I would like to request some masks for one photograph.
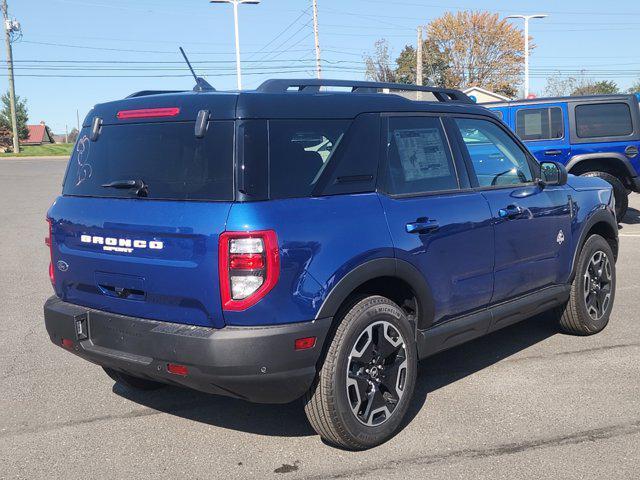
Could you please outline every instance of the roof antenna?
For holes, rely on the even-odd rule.
[[[210,85],[206,80],[201,77],[198,77],[194,71],[190,62],[182,47],[178,47],[193,76],[196,82],[196,84],[192,90],[197,92],[208,91],[215,91],[215,88]]]

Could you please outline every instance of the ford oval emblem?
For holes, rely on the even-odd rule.
[[[57,263],[57,267],[60,271],[65,272],[69,269],[69,265],[64,261],[63,260],[59,260]]]

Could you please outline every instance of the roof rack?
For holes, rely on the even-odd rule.
[[[283,93],[287,92],[316,93],[320,92],[320,87],[344,87],[351,88],[351,93],[379,93],[379,90],[414,91],[431,93],[439,102],[451,102],[474,103],[467,95],[458,90],[427,86],[420,86],[411,84],[407,84],[361,81],[338,80],[324,79],[273,79],[263,82],[255,91],[266,93]]]
[[[145,96],[161,94],[180,93],[184,92],[184,90],[145,90],[141,91],[135,92],[127,96],[126,98],[132,98]]]

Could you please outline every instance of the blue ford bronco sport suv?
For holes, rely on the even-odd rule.
[[[628,196],[631,191],[640,193],[640,109],[638,96],[630,94],[555,98],[542,98],[504,103],[485,104],[516,132],[540,162],[553,160],[564,164],[570,174],[602,178],[612,185],[616,201],[616,211],[619,221],[623,218],[628,208]]]
[[[564,331],[580,335],[596,334],[606,326],[614,303],[618,241],[612,188],[602,179],[568,176],[561,163],[539,163],[506,125],[458,91],[406,85],[324,80],[269,80],[254,91],[141,92],[123,100],[97,105],[87,116],[66,173],[62,193],[48,211],[51,279],[55,293],[44,305],[46,327],[53,343],[104,368],[114,380],[132,388],[149,389],[172,384],[256,402],[285,403],[302,397],[309,422],[328,443],[348,449],[365,449],[389,439],[397,430],[409,406],[415,386],[418,360],[553,308]]]

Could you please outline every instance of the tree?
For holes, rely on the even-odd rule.
[[[628,89],[628,93],[640,93],[640,79],[639,79]]]
[[[16,113],[19,139],[26,140],[29,134],[28,129],[26,125],[28,120],[28,115],[27,111],[26,100],[22,100],[19,96],[16,96]],[[8,92],[3,94],[0,100],[2,103],[2,107],[0,110],[0,127],[5,127],[11,130],[12,129],[12,125],[10,109],[10,97]]]
[[[74,127],[68,135],[67,141],[70,143],[75,143],[76,139],[77,140],[79,133],[77,129],[77,128]]]
[[[575,96],[588,95],[611,94],[619,93],[619,87],[615,82],[606,80],[598,81],[586,76],[585,72],[581,72],[579,76],[562,77],[558,71],[558,74],[547,79],[547,84],[545,88],[545,94],[549,96]]]
[[[395,68],[392,66],[390,57],[388,41],[385,39],[380,39],[375,42],[373,55],[365,55],[366,71],[365,75],[367,79],[380,82],[396,82]]]
[[[449,66],[446,60],[431,41],[428,39],[423,41],[423,74],[422,85],[446,86],[445,80]],[[417,79],[416,65],[417,61],[417,53],[415,48],[410,45],[406,45],[396,60],[397,68],[395,73],[397,82],[415,84]]]
[[[616,83],[612,81],[602,80],[604,81],[596,81],[598,82],[591,81],[577,87],[571,94],[572,96],[589,95],[611,94],[615,94],[619,93],[619,89]]]
[[[445,86],[453,88],[465,88],[473,86],[483,87],[508,96],[515,96],[522,77],[524,50],[524,35],[520,30],[498,15],[485,12],[462,11],[457,13],[448,13],[430,23],[427,28],[427,40],[437,53],[450,66],[443,73],[443,82]],[[536,47],[530,43],[530,49]]]

